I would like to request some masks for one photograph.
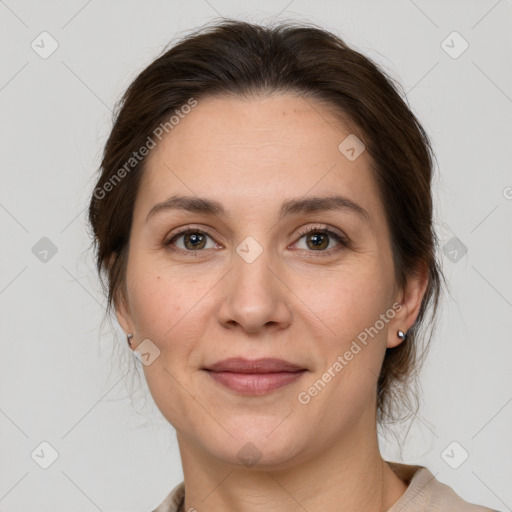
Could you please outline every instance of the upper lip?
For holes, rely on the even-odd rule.
[[[249,373],[260,374],[282,372],[295,372],[305,370],[305,368],[281,359],[271,358],[263,358],[250,360],[243,358],[231,358],[222,360],[206,367],[204,369],[217,372]]]

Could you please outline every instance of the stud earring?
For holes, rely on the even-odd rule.
[[[130,332],[127,336],[127,342],[130,348],[132,348],[131,341],[133,337],[133,334],[131,333]]]
[[[404,331],[400,330],[398,330],[397,333],[398,338],[402,340],[405,340],[407,335]]]

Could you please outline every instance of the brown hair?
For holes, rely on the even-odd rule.
[[[418,268],[418,263],[428,267],[428,284],[415,325],[407,332],[407,339],[395,348],[387,349],[378,382],[377,397],[378,422],[395,418],[395,409],[402,410],[410,397],[406,385],[417,372],[428,344],[419,358],[418,344],[422,339],[417,332],[429,309],[432,313],[431,328],[438,306],[443,275],[436,259],[437,240],[433,225],[431,185],[433,171],[432,150],[427,134],[398,92],[398,85],[369,59],[350,47],[340,38],[311,24],[285,23],[271,28],[239,21],[225,20],[203,27],[174,44],[137,76],[116,105],[113,127],[104,149],[99,178],[89,205],[89,221],[93,230],[97,269],[108,297],[107,313],[111,312],[112,302],[124,295],[125,275],[134,202],[147,158],[132,160],[133,154],[146,144],[154,130],[190,101],[214,95],[249,96],[256,93],[292,92],[321,101],[345,122],[353,125],[352,130],[364,143],[373,163],[372,168],[389,224],[396,281],[400,287]],[[107,286],[102,280],[102,271],[107,275]]]

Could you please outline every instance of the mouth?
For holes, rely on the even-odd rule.
[[[265,358],[254,360],[249,360],[242,358],[232,358],[217,362],[202,369],[207,372],[214,381],[231,390],[244,395],[264,395],[294,382],[302,377],[304,373],[308,371],[307,369],[287,361],[273,358]]]
[[[264,374],[284,372],[294,372],[302,370],[305,370],[305,368],[282,359],[270,358],[263,358],[251,360],[238,357],[236,358],[231,358],[219,361],[208,366],[202,369],[217,372],[225,372],[259,374]]]

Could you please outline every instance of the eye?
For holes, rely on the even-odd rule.
[[[197,229],[189,228],[174,234],[165,244],[170,249],[174,251],[189,252],[199,252],[203,249],[208,248],[217,248],[217,244],[213,243],[213,246],[207,248],[207,238],[213,239],[209,233],[205,231]],[[182,239],[182,246],[177,247],[173,244],[180,239]]]
[[[318,256],[323,255],[322,253],[330,254],[339,250],[350,247],[350,240],[345,236],[326,227],[320,226],[310,226],[298,232],[299,242],[304,239],[306,244],[305,250],[309,252],[319,252]],[[217,249],[221,247],[214,241],[212,236],[206,231],[189,227],[171,235],[170,239],[163,244],[174,252],[180,252],[190,256],[197,256],[204,249]],[[340,247],[327,249],[332,245],[332,241],[337,242]],[[213,242],[208,248],[208,237]]]
[[[332,253],[342,249],[338,247],[327,251],[326,249],[330,246],[333,240],[343,247],[347,248],[350,246],[350,242],[347,237],[332,230],[325,227],[311,226],[299,232],[299,243],[303,238],[306,246],[305,249],[311,252]]]

